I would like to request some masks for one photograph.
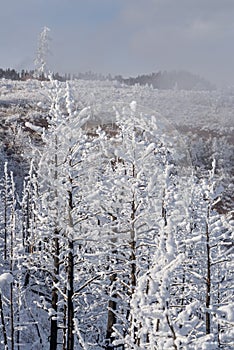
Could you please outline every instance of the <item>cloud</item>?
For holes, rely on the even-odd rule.
[[[53,56],[50,57],[51,66],[54,70],[76,72],[90,69],[98,72],[131,75],[150,72],[162,69],[187,69],[216,81],[221,79],[234,82],[234,75],[232,75],[232,63],[234,51],[232,44],[234,37],[234,0],[228,0],[97,0],[20,0],[9,0],[2,5],[0,16],[0,35],[1,57],[0,66],[22,66],[21,62],[27,62],[31,56],[31,63],[35,55],[38,35],[44,25],[51,27],[52,46]]]
[[[163,69],[187,69],[196,73],[200,73],[215,81],[227,78],[228,74],[227,69],[231,70],[231,56],[234,52],[230,45],[233,40],[234,34],[234,25],[233,21],[234,9],[234,1],[230,0],[152,0],[145,1],[140,0],[128,0],[121,15],[121,20],[123,27],[128,28],[129,36],[129,42],[132,52],[150,69],[155,70],[155,67]],[[224,62],[228,65],[224,67]]]
[[[225,34],[225,30],[233,29],[234,2],[229,0],[220,1],[215,0],[147,0],[149,1],[138,0],[134,2],[130,0],[126,2],[129,5],[123,8],[122,18],[124,25],[134,29],[135,34],[151,30],[156,36],[166,34],[170,35],[174,33],[178,36],[182,37],[191,35],[193,37],[195,32],[209,34],[211,38],[217,33],[213,30],[219,29],[218,30]]]

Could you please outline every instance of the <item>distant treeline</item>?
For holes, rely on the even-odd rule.
[[[8,68],[4,70],[5,69],[0,68],[0,79],[4,78],[6,79],[15,80],[19,80],[24,81],[30,79],[35,79],[45,81],[49,79],[43,74],[38,75],[35,70],[21,70],[21,72],[18,72],[14,69],[12,69]],[[52,75],[54,79],[62,81],[70,80],[71,78],[71,76],[66,74],[64,76],[59,74],[60,73],[53,73]]]
[[[0,79],[4,78],[5,79],[24,81],[30,79],[35,79],[43,81],[50,80],[47,78],[49,77],[44,74],[39,74],[34,70],[26,70],[22,69],[20,73],[14,69],[9,69],[11,68],[4,69],[0,68]],[[97,74],[90,71],[88,71],[88,72],[76,74],[65,73],[64,75],[58,73],[52,73],[53,80],[54,79],[60,81],[65,81],[78,79],[87,80],[116,80],[111,75],[105,76],[101,74]]]
[[[141,75],[136,76],[138,77],[123,78],[120,76],[115,77],[115,80],[119,81],[122,83],[129,85],[133,85],[137,84],[142,85],[147,85],[151,86],[156,89],[167,89],[190,90],[214,90],[215,86],[205,79],[197,75],[190,73],[186,71],[173,71],[169,72],[165,71],[162,72],[160,71],[156,73]]]
[[[131,77],[125,78],[121,75],[117,75],[113,77],[111,74],[105,75],[95,73],[88,71],[89,72],[74,74],[70,74],[70,73],[62,75],[58,73],[53,73],[52,76],[55,80],[62,81],[73,80],[77,79],[82,80],[114,81],[118,81],[122,84],[131,85],[147,85],[151,86],[156,89],[200,90],[214,90],[215,86],[208,81],[201,77],[197,75],[190,73],[186,71],[173,71],[169,72],[165,71],[160,71],[156,73],[147,74],[139,75],[136,77]],[[0,68],[0,79],[2,78],[14,80],[19,80],[24,81],[29,79],[48,80],[48,78],[43,74],[38,75],[36,71],[32,70],[29,71],[24,69],[18,72],[14,69],[9,68],[5,70]]]

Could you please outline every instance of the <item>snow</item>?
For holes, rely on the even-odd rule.
[[[11,273],[4,273],[0,275],[0,290],[8,284],[11,284],[13,281],[13,277]]]
[[[136,101],[132,101],[130,104],[131,111],[134,113],[136,112],[137,104],[137,102]]]
[[[228,321],[234,324],[234,302],[231,302],[227,305],[221,306],[218,308],[218,312],[219,311],[226,316],[227,321]]]
[[[33,131],[38,133],[42,133],[43,132],[43,128],[39,126],[33,125],[33,124],[29,122],[25,122],[25,126]]]

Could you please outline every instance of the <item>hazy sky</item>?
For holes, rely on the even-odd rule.
[[[52,54],[49,59],[51,71],[78,73],[90,70],[100,73],[121,74],[125,76],[155,72],[159,70],[178,70],[183,69],[201,75],[217,84],[234,84],[234,0],[6,0],[0,0],[1,9],[0,16],[0,68],[12,67],[19,70],[23,68],[32,68],[36,50],[38,36],[44,26],[48,26],[51,30],[51,48]]]

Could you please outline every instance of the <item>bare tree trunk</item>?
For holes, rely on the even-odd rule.
[[[58,222],[55,222],[55,226],[52,250],[53,248],[53,262],[54,266],[53,281],[52,298],[51,305],[54,313],[54,317],[53,314],[51,318],[50,339],[50,350],[56,350],[57,348],[58,330],[57,311],[58,295],[58,290],[56,286],[57,286],[59,274],[59,258],[60,250],[59,241],[59,237]],[[58,144],[57,135],[55,135],[55,148],[54,163],[55,167],[54,176],[54,180],[56,181],[58,177]],[[55,188],[55,201],[56,201],[55,205],[57,213],[57,217],[56,221],[58,221],[58,197],[57,188]]]
[[[217,331],[217,335],[218,349],[222,348],[221,347],[221,326],[219,320],[218,322]],[[220,277],[220,271],[219,269],[218,278],[218,287],[217,300],[218,306],[220,303],[220,282],[221,284]]]
[[[66,303],[64,303],[63,316],[63,340],[62,349],[65,350],[66,350],[66,346],[67,332],[67,307]],[[67,289],[65,285],[64,290],[64,295],[68,294],[67,293]]]
[[[11,215],[11,226],[10,247],[10,270],[12,275],[13,275],[14,263],[14,249],[15,229],[15,189],[13,177],[13,175],[11,172],[11,178],[12,194]],[[14,288],[13,283],[14,282],[10,283],[10,315],[11,335],[11,350],[14,350],[15,345],[15,341],[14,336],[15,338],[14,318]]]
[[[0,295],[0,308],[1,320],[3,333],[4,345],[4,350],[8,350],[8,344],[7,335],[5,322],[3,310],[3,306],[1,292]]]
[[[54,258],[53,256],[54,264],[54,268],[53,283],[54,285],[52,291],[52,308],[54,312],[55,317],[52,316],[51,319],[50,340],[50,350],[56,350],[57,348],[58,327],[57,322],[57,311],[58,295],[58,291],[56,286],[58,282],[59,270],[59,251],[60,253],[59,244],[58,232],[59,231],[55,230],[54,245]]]
[[[14,296],[13,289],[13,283],[11,283],[10,286],[10,317],[11,333],[11,350],[14,350],[14,338],[15,334],[14,323],[14,299],[13,294]]]
[[[20,293],[21,295],[20,290],[20,284],[18,280],[17,283],[18,300],[17,301],[18,305],[17,309],[16,322],[18,327],[16,328],[18,328],[16,332],[16,342],[18,350],[20,350],[20,337],[21,333],[19,325],[20,325]]]
[[[176,350],[178,350],[178,348],[175,342],[176,340],[176,334],[174,328],[169,319],[168,313],[166,316],[167,323],[171,331],[172,335],[174,341],[173,346],[175,349]]]
[[[207,264],[206,283],[206,309],[207,309],[205,316],[206,314],[206,334],[210,334],[211,329],[211,324],[210,313],[208,310],[210,308],[211,296],[211,261],[210,242],[209,224],[210,208],[210,203],[207,210],[206,227],[206,244]]]
[[[7,258],[7,197],[6,199],[7,194],[5,192],[4,205],[4,260],[8,259]]]
[[[112,344],[115,339],[112,334],[113,334],[113,327],[116,322],[116,316],[115,312],[117,309],[117,301],[116,303],[117,298],[117,294],[116,294],[114,285],[117,279],[117,275],[118,274],[114,273],[110,276],[110,287],[112,291],[111,294],[110,298],[108,302],[107,326],[106,335],[106,350],[111,350],[114,348]],[[116,215],[110,214],[112,218],[112,220],[114,223],[117,219]],[[117,256],[117,250],[115,249],[110,252],[114,255],[112,256]],[[115,245],[117,238],[111,240],[111,241]],[[111,265],[111,260],[110,263]]]
[[[4,177],[4,260],[7,260],[7,232],[8,234],[7,225],[7,216],[8,202],[7,197],[8,199],[8,175],[7,164],[6,162],[4,169],[5,176]]]
[[[106,341],[107,345],[106,346],[106,350],[110,350],[113,349],[113,345],[111,345],[113,342],[115,338],[112,335],[113,331],[113,327],[116,322],[116,317],[115,313],[117,306],[117,304],[115,300],[112,300],[117,298],[117,295],[114,293],[112,293],[111,296],[112,299],[109,300],[108,305],[107,327],[106,336]],[[114,284],[117,278],[117,274],[115,273],[110,277],[111,285],[111,286]]]
[[[167,210],[165,204],[165,198],[166,192],[165,187],[163,191],[162,206],[162,210],[161,215],[162,213],[162,217],[164,220],[164,225],[166,228],[167,224]]]
[[[74,350],[74,307],[73,303],[74,287],[74,248],[73,235],[72,237],[68,237],[68,251],[69,249],[68,257],[68,261],[67,276],[68,280],[67,301],[67,349],[65,350]],[[73,222],[71,213],[73,208],[73,202],[72,191],[69,191],[68,194],[69,219],[69,225],[72,229],[73,227]],[[72,184],[72,179],[70,179],[70,183]]]
[[[25,246],[25,250],[28,254],[30,252],[29,243],[29,238],[30,222],[30,211],[29,206],[30,208],[29,199],[29,192],[27,192],[27,199],[26,208],[26,212],[25,227],[23,241]]]
[[[74,332],[73,334],[74,328],[74,320],[73,322],[74,316],[74,311],[73,300],[74,288],[73,284],[74,280],[74,257],[73,253],[74,245],[72,241],[70,241],[69,244],[68,265],[68,282],[69,288],[67,294],[67,327],[68,331],[67,338],[67,350],[73,350],[74,348]]]
[[[130,259],[131,263],[130,288],[130,294],[131,299],[135,291],[136,285],[136,275],[137,271],[136,264],[136,237],[135,226],[135,222],[137,207],[136,203],[135,192],[133,192],[133,195],[131,205],[131,218],[132,224],[131,222],[130,242],[130,246],[131,252]],[[132,318],[130,321],[131,325],[130,326],[132,334],[132,338],[134,339],[134,343],[139,345],[140,340],[137,337],[137,333],[138,329],[135,325],[135,320],[132,316]],[[133,163],[132,170],[132,177],[135,178],[136,176],[135,170],[135,166]]]
[[[163,192],[162,203],[161,211],[161,215],[164,221],[164,227],[167,227],[167,211],[166,207],[165,202],[166,189],[164,188]],[[159,332],[160,326],[160,319],[157,319],[156,326],[155,332]]]

